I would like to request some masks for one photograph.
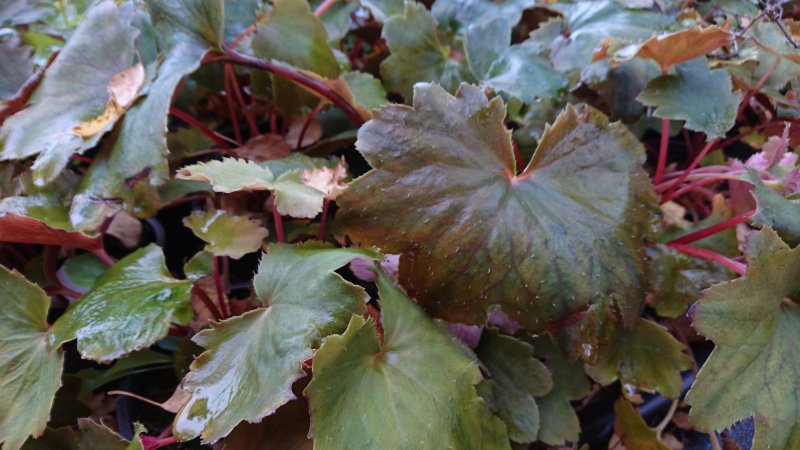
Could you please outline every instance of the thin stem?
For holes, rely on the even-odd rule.
[[[275,198],[273,193],[273,201],[272,210],[276,231],[278,242],[285,243],[285,238],[281,214],[279,213],[275,202]]]
[[[692,191],[708,184],[711,184],[719,182],[728,178],[726,177],[714,177],[712,178],[707,178],[698,180],[691,183],[685,186],[680,189],[662,197],[660,203],[663,204],[681,196],[686,193]]]
[[[523,172],[525,168],[524,163],[522,160],[522,157],[517,145],[516,141],[512,139],[512,145],[515,159],[516,171],[518,175]]]
[[[192,288],[192,292],[203,302],[217,321],[220,321],[224,319],[224,317],[208,295],[199,287],[195,284]]]
[[[708,227],[685,235],[668,242],[667,244],[686,244],[694,242],[715,234],[729,228],[745,222],[755,214],[755,210],[747,212],[738,215]]]
[[[679,403],[679,399],[673,400],[667,413],[660,423],[656,427],[655,429],[657,433],[657,437],[660,441],[661,437],[661,434],[666,427],[670,422],[676,411]]]
[[[747,267],[746,265],[735,261],[730,258],[724,256],[710,250],[705,249],[681,244],[667,244],[668,246],[688,255],[715,261],[725,266],[740,275],[745,275]]]
[[[297,140],[296,147],[298,150],[302,147],[302,143],[306,133],[311,123],[316,117],[319,113],[324,105],[325,102],[320,101],[314,109],[309,115],[306,119]]]
[[[238,145],[241,146],[243,142],[242,140],[242,136],[238,121],[235,113],[235,109],[233,97],[233,88],[230,79],[230,73],[227,69],[231,64],[225,64],[225,68],[223,72],[223,80],[225,92],[225,100],[228,111],[229,117],[231,121],[235,138]]]
[[[245,101],[233,67],[229,64],[225,64],[225,70],[230,72],[230,81],[235,95],[250,129],[250,136],[251,138],[260,134],[254,117],[251,110],[247,106]]]
[[[709,432],[708,435],[712,448],[712,450],[723,450],[719,443],[718,438],[716,432]]]
[[[324,0],[316,9],[313,14],[317,17],[320,17],[334,4],[339,0]]]
[[[674,181],[672,185],[665,190],[666,193],[673,191],[679,187],[683,182],[692,172],[700,163],[705,156],[706,156],[717,141],[717,139],[709,141],[691,163],[690,165],[678,179]]]
[[[227,150],[232,148],[229,143],[229,139],[212,130],[195,118],[171,105],[169,113],[190,125],[196,128],[222,148]]]
[[[757,82],[753,89],[748,91],[738,108],[737,115],[741,113],[746,107],[753,95],[760,90],[768,79],[774,72],[776,70],[782,59],[780,58],[776,58],[775,62],[772,64]]]
[[[317,240],[322,241],[324,240],[327,216],[330,200],[326,198],[323,202],[323,206],[322,210],[320,223],[317,235]]]
[[[235,49],[241,41],[249,35],[255,32],[257,28],[257,21],[246,28],[231,42],[230,47]]]
[[[220,306],[222,316],[226,318],[230,317],[230,312],[227,304],[222,285],[219,263],[220,257],[215,256],[213,260],[213,276],[218,299],[218,302]]]
[[[661,136],[656,171],[654,177],[654,184],[661,183],[666,165],[669,137],[669,119],[662,119]]]
[[[110,257],[102,246],[101,247],[92,251],[93,254],[105,264],[110,267],[117,263]]]
[[[223,47],[224,55],[220,60],[230,63],[254,68],[266,71],[287,79],[323,97],[328,100],[343,111],[353,123],[356,127],[360,127],[365,121],[356,108],[337,92],[327,85],[323,80],[309,75],[300,70],[287,65],[266,60],[258,59],[238,52],[232,48],[225,46]]]

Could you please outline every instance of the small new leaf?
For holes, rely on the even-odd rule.
[[[184,225],[192,230],[194,234],[207,243],[205,250],[217,256],[228,256],[234,259],[238,259],[248,253],[254,252],[260,249],[263,241],[268,235],[268,230],[261,226],[259,222],[245,217],[231,215],[222,210],[209,210],[207,211],[196,211],[183,220]]]

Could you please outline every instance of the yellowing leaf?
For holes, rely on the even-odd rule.
[[[344,158],[341,158],[338,164],[334,167],[328,167],[310,168],[303,170],[300,174],[300,179],[303,183],[316,189],[324,193],[326,198],[331,199],[335,199],[347,185],[342,181],[347,175],[347,171]]]
[[[621,397],[614,405],[614,409],[616,416],[614,431],[624,445],[627,450],[670,450],[670,448],[659,439],[658,432],[647,425],[639,413],[629,402]]]
[[[205,250],[217,256],[229,256],[234,259],[238,259],[248,253],[254,252],[260,249],[264,238],[268,236],[268,230],[261,226],[259,222],[240,216],[233,216],[222,210],[210,210],[208,211],[196,211],[184,219],[183,224],[189,228],[200,238],[207,243]]]
[[[641,44],[629,45],[609,54],[609,40],[605,41],[601,50],[594,53],[592,62],[609,57],[613,57],[612,63],[618,63],[636,57],[654,60],[660,67],[663,73],[668,72],[674,66],[703,56],[731,42],[733,35],[724,28],[717,26],[702,27],[698,26],[676,32],[652,37]]]
[[[139,63],[114,75],[109,83],[108,87],[109,99],[102,114],[88,121],[81,122],[73,128],[73,133],[85,138],[90,137],[104,130],[116,121],[122,115],[138,96],[139,89],[143,85],[145,77],[144,66],[140,63]]]

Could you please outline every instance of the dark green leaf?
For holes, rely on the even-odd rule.
[[[145,0],[153,18],[153,22],[165,24],[162,31],[174,30],[178,33],[185,33],[207,46],[213,48],[219,48],[223,41],[224,31],[224,0]],[[168,39],[173,36],[167,35],[159,37]]]
[[[488,0],[438,0],[433,3],[431,12],[438,22],[464,32],[472,25],[479,25],[497,19],[504,19],[511,27],[519,22],[524,10],[536,6],[536,0],[500,0],[496,1]],[[487,35],[486,39],[492,39],[496,36]]]
[[[0,409],[0,442],[5,450],[18,450],[30,435],[37,436],[44,432],[55,393],[61,384],[63,353],[53,343],[46,319],[51,300],[41,288],[29,282],[19,274],[0,266],[0,343],[0,396],[3,400],[3,405]]]
[[[438,35],[436,21],[423,5],[415,2],[407,2],[403,15],[394,16],[387,20],[383,28],[382,34],[392,54],[382,62],[380,68],[382,78],[388,90],[402,95],[408,102],[412,97],[414,84],[418,82],[435,82],[441,84],[446,90],[453,92],[461,82],[469,82],[474,79],[460,53],[453,53],[450,47],[442,44]]]
[[[681,393],[681,383],[680,371],[692,368],[692,361],[683,351],[683,345],[678,341],[661,325],[646,319],[641,319],[631,328],[618,326],[612,340],[608,346],[600,350],[600,357],[596,364],[587,367],[587,373],[596,381],[604,385],[619,379],[626,389],[636,388],[649,392],[659,392],[667,398],[677,398]]]
[[[4,40],[0,41],[0,106],[2,106],[2,100],[7,100],[13,97],[24,83],[33,73],[34,67],[31,53],[32,47],[21,46],[18,38],[9,38]]]
[[[695,60],[677,66],[674,74],[663,75],[651,80],[638,99],[647,106],[656,107],[652,115],[663,119],[686,120],[685,128],[706,133],[709,139],[723,136],[734,125],[738,106],[742,98],[741,92],[732,92],[732,82],[727,72],[721,69],[710,70],[704,56]]]
[[[479,345],[475,350],[477,356],[487,369],[492,383],[493,395],[498,417],[505,422],[511,440],[522,443],[536,442],[540,427],[540,414],[535,397],[547,394],[553,387],[553,380],[549,371],[541,362],[533,357],[533,349],[530,345],[510,336],[501,335],[495,328],[489,328],[483,331]]]
[[[465,449],[508,449],[509,445],[503,423],[488,412],[483,400],[477,394],[474,385],[481,380],[481,374],[473,359],[449,336],[434,324],[384,273],[377,280],[382,309],[383,339],[379,338],[374,322],[366,320],[355,314],[343,335],[329,337],[314,356],[313,367],[314,376],[305,393],[309,397],[315,448],[320,450],[349,448],[426,449],[456,448]]]
[[[529,166],[516,177],[509,131],[504,126],[505,109],[500,99],[487,100],[482,90],[465,84],[455,98],[436,85],[417,85],[413,108],[398,105],[386,107],[360,129],[357,147],[375,169],[353,182],[337,201],[340,207],[338,221],[355,241],[378,246],[390,253],[406,253],[400,269],[401,281],[433,316],[460,323],[481,324],[493,305],[499,305],[508,316],[530,330],[543,330],[546,324],[585,309],[587,304],[614,301],[621,309],[626,322],[635,322],[644,293],[642,239],[651,226],[652,188],[641,167],[644,151],[621,124],[609,124],[604,116],[591,108],[579,112],[569,106],[545,133]]]

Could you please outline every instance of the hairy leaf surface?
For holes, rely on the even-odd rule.
[[[354,182],[339,198],[339,221],[355,241],[378,246],[390,253],[406,253],[401,266],[401,282],[433,316],[460,323],[482,323],[492,305],[499,305],[508,316],[530,330],[542,330],[544,325],[584,309],[588,304],[613,299],[621,309],[627,322],[633,323],[644,295],[642,252],[642,238],[650,227],[652,190],[641,166],[643,156],[640,144],[620,124],[610,124],[603,115],[589,108],[579,112],[569,106],[547,130],[525,172],[515,176],[510,134],[503,124],[505,109],[499,98],[488,101],[480,89],[464,84],[455,98],[436,85],[417,85],[413,108],[397,105],[385,107],[359,131],[357,146],[374,169]]]

